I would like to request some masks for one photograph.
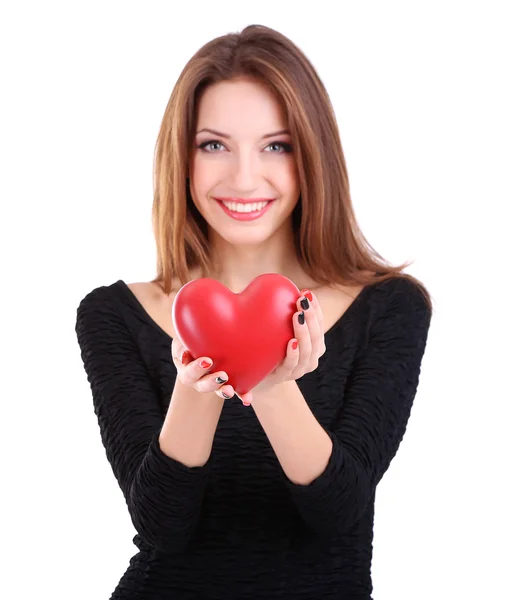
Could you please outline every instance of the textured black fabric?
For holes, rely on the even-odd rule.
[[[225,401],[209,461],[203,467],[188,468],[162,453],[158,440],[177,374],[170,354],[171,338],[151,319],[123,280],[94,289],[82,299],[77,311],[76,331],[106,454],[123,493],[137,534],[132,540],[139,549],[110,598],[123,600],[246,599],[369,600],[372,596],[371,568],[375,491],[404,435],[417,387],[431,319],[430,309],[418,288],[408,280],[397,278],[365,287],[336,324],[326,334],[327,349],[317,369],[297,382],[311,409],[333,440],[333,453],[325,472],[308,486],[295,485],[285,476],[254,412],[237,401]]]

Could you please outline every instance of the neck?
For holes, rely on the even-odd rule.
[[[310,280],[299,264],[292,235],[292,229],[285,233],[281,232],[267,240],[262,244],[252,245],[233,245],[211,231],[210,241],[212,254],[214,258],[214,265],[209,276],[223,284],[235,293],[239,293],[256,277],[265,273],[278,273],[288,278],[298,286],[304,287],[311,285]]]

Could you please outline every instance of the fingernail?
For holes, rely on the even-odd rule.
[[[226,383],[227,379],[223,379],[223,378],[219,376],[215,378],[215,382],[218,384],[222,384]]]
[[[296,350],[298,346],[298,341],[296,340],[295,339],[292,343],[292,350]]]
[[[313,298],[311,291],[307,289],[303,289],[302,292],[303,295],[311,302],[312,302]]]
[[[305,319],[304,312],[300,312],[298,316],[298,320],[299,324],[303,325],[305,323]]]
[[[234,396],[230,396],[225,393],[226,392],[221,392],[222,396],[226,399],[230,399]]]
[[[242,401],[243,405],[247,407],[248,406],[250,406],[250,403],[248,402]]]
[[[303,309],[304,310],[308,310],[310,306],[307,296],[300,301],[300,304]]]
[[[210,368],[212,366],[212,362],[211,362],[207,360],[201,360],[199,364],[200,367],[206,369]]]

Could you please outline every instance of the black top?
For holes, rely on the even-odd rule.
[[[408,279],[395,278],[365,287],[334,326],[326,334],[327,349],[317,369],[296,382],[314,414],[333,440],[333,451],[326,470],[309,485],[295,485],[285,475],[254,412],[239,401],[225,401],[209,461],[202,467],[189,468],[161,452],[158,439],[175,382],[176,370],[171,357],[171,337],[155,323],[123,281],[96,288],[83,298],[77,311],[76,331],[106,454],[123,493],[137,534],[132,540],[138,549],[111,598],[128,600],[271,599],[308,600],[370,600],[372,591],[371,568],[375,489],[395,455],[405,431],[417,388],[432,312],[416,285]]]

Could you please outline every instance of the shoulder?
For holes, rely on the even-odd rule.
[[[115,303],[115,299],[118,295],[122,281],[120,280],[111,284],[98,286],[87,292],[81,299],[78,304],[77,312],[79,313],[90,310],[111,310]]]
[[[76,312],[75,330],[78,336],[95,334],[108,335],[123,335],[127,327],[129,300],[129,291],[126,285],[121,279],[111,284],[98,286],[86,293],[79,302]]]
[[[432,310],[427,297],[428,293],[424,286],[411,277],[405,275],[395,276],[375,284],[374,285],[374,295],[377,299],[381,310],[386,313],[396,310],[407,313],[414,314],[418,317],[430,318]]]
[[[432,315],[432,310],[423,287],[412,278],[404,276],[395,276],[374,285],[370,299],[371,303],[371,318],[370,335],[371,339],[385,340],[387,346],[400,343],[407,344],[411,343],[421,345],[425,343],[428,336]]]
[[[164,293],[158,285],[152,282],[142,282],[126,283],[122,280],[118,280],[112,284],[99,286],[91,290],[83,297],[79,303],[79,307],[111,308],[120,304],[125,300],[136,298],[143,304],[150,304],[165,297]]]
[[[97,287],[88,292],[81,300],[76,311],[75,331],[84,360],[99,360],[104,362],[115,356],[135,356],[139,350],[138,336],[140,329],[139,321],[135,317],[136,313],[130,298],[131,293],[124,281],[120,280],[114,283]]]

